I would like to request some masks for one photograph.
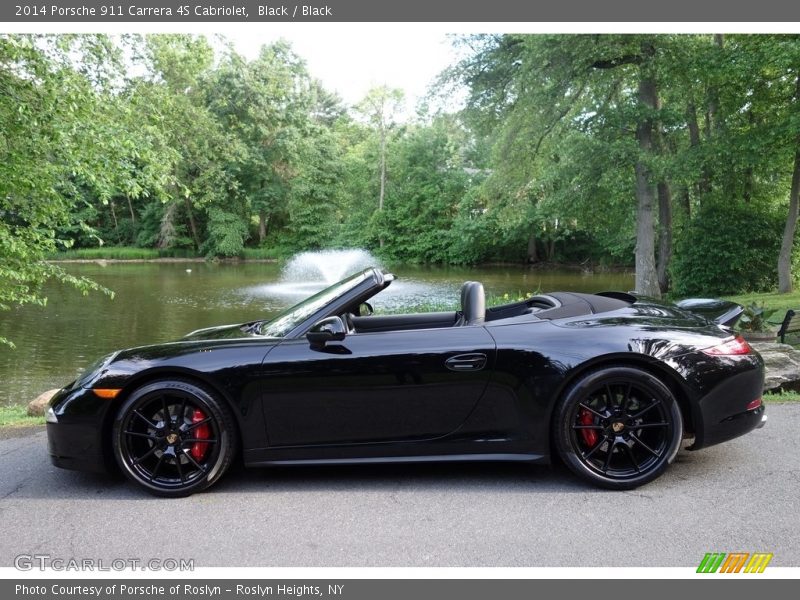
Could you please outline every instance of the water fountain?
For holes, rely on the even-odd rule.
[[[303,297],[308,296],[368,267],[381,266],[380,261],[364,249],[343,249],[337,250],[309,251],[300,253],[289,259],[282,269],[280,279],[275,283],[268,284],[246,289],[247,295],[264,296],[292,300],[291,304]]]
[[[381,261],[364,249],[343,249],[302,252],[289,259],[282,269],[280,279],[276,282],[242,289],[241,292],[248,297],[268,300],[271,308],[282,308],[293,304],[357,272],[369,267],[382,267]],[[421,281],[406,278],[400,273],[400,280],[395,282],[375,300],[376,306],[390,311],[403,306],[423,304],[432,300],[442,299],[449,300],[457,298],[458,283]]]
[[[362,249],[344,249],[340,250],[328,250],[309,252],[303,252],[292,257],[283,268],[281,279],[283,283],[296,282],[319,282],[330,285],[339,281],[347,276],[372,266],[380,266],[379,261],[367,251]]]

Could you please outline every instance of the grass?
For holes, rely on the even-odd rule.
[[[27,406],[16,405],[14,406],[0,406],[0,427],[12,427],[25,426],[44,425],[45,421],[44,417],[31,417],[26,414]]]
[[[766,310],[774,309],[774,312],[768,317],[766,327],[769,331],[777,332],[786,314],[789,309],[800,310],[800,290],[789,293],[783,294],[777,292],[755,293],[750,293],[731,296],[727,296],[724,298],[742,305],[747,306],[752,304],[763,305]],[[792,333],[785,341],[797,348],[799,342],[796,334]]]
[[[764,394],[763,399],[766,403],[773,404],[796,402],[800,402],[800,393],[791,391],[782,391],[778,392],[773,392]]]
[[[153,260],[163,258],[205,258],[191,249],[168,249],[142,248],[126,246],[104,246],[102,247],[72,249],[48,255],[48,259],[53,260]],[[245,248],[242,255],[245,260],[274,260],[277,255],[275,250],[270,248]]]
[[[762,304],[769,309],[777,309],[777,313],[770,318],[774,322],[782,319],[788,309],[800,309],[800,290],[785,294],[781,294],[777,292],[757,293],[753,293],[731,296],[727,296],[724,298],[743,305],[748,305],[754,303]]]
[[[280,252],[272,248],[260,248],[244,248],[242,256],[245,260],[273,260],[282,255]]]
[[[103,246],[105,247],[72,249],[50,255],[48,258],[56,260],[100,260],[104,259],[111,260],[149,260],[161,258],[197,258],[197,253],[187,249],[173,249],[161,250],[153,248],[142,248],[122,246]]]

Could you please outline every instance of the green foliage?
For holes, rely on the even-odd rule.
[[[452,119],[436,118],[431,125],[410,130],[394,144],[388,170],[390,176],[383,213],[379,214],[375,226],[381,238],[385,240],[384,255],[394,260],[410,262],[449,262],[455,258],[450,252],[455,233],[451,228],[460,202],[471,185],[471,178],[466,169],[468,165],[461,156],[459,139],[464,133]]]
[[[63,260],[152,260],[160,258],[194,258],[199,256],[189,249],[174,248],[164,249],[118,246],[104,246],[97,248],[83,248],[71,249],[49,255],[47,259],[56,261]]]
[[[800,308],[800,291],[796,291],[788,294],[784,294],[773,291],[766,293],[751,293],[727,296],[724,298],[743,305],[754,303],[762,303],[769,308],[776,309],[780,319],[787,310]]]
[[[281,256],[275,249],[263,247],[257,248],[244,248],[242,254],[242,258],[249,260],[274,261],[279,256]]]
[[[777,312],[777,308],[768,308],[762,303],[754,302],[743,307],[743,312],[737,324],[737,328],[743,331],[754,332],[759,332],[770,331],[774,329],[769,323],[769,318]]]
[[[764,394],[763,399],[765,403],[774,404],[793,402],[800,402],[800,393],[795,391],[780,390],[779,392],[770,392]]]
[[[73,285],[85,293],[103,288],[84,278],[75,278],[57,266],[44,262],[45,256],[60,247],[68,247],[73,241],[57,237],[57,230],[70,223],[71,211],[84,184],[102,187],[108,174],[97,174],[94,167],[105,151],[103,144],[88,148],[76,131],[90,123],[96,103],[88,80],[72,70],[69,65],[71,53],[83,53],[89,73],[98,48],[106,45],[103,37],[84,37],[80,46],[50,44],[48,40],[32,36],[0,35],[0,121],[2,128],[0,153],[0,310],[9,310],[12,306],[31,303],[44,304],[47,299],[41,295],[42,284],[51,278]],[[0,344],[10,344],[8,340],[0,334]]]
[[[88,291],[100,288],[44,261],[48,256],[106,258],[178,255],[284,257],[305,249],[364,246],[390,261],[468,263],[491,261],[633,264],[637,234],[636,165],[647,168],[650,184],[662,183],[670,193],[671,218],[657,225],[673,256],[674,294],[714,294],[767,289],[775,283],[775,266],[800,122],[795,96],[800,50],[798,35],[483,35],[462,37],[463,59],[440,78],[448,95],[461,85],[468,95],[465,109],[457,114],[434,113],[422,106],[413,119],[402,116],[402,92],[383,87],[374,89],[356,106],[348,108],[309,73],[306,64],[285,41],[267,45],[250,61],[228,46],[219,54],[204,36],[170,34],[111,38],[99,35],[0,36],[0,310],[30,302],[43,303],[42,284],[51,277]],[[637,95],[643,72],[656,82],[659,104],[648,108]],[[636,139],[640,125],[653,124],[653,148],[644,151]]]
[[[781,219],[768,210],[736,203],[709,202],[701,207],[694,215],[677,241],[675,259],[672,266],[674,293],[679,296],[711,296],[748,291],[760,292],[773,288],[777,282],[776,260],[782,226]]]
[[[0,427],[19,427],[26,426],[45,425],[44,417],[32,417],[27,415],[27,407],[23,406],[0,406]]]
[[[211,207],[208,212],[208,237],[205,248],[208,255],[212,256],[233,257],[240,256],[244,249],[244,243],[248,233],[246,223],[237,215],[216,207]]]

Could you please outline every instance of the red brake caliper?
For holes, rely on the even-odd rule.
[[[591,448],[594,447],[598,439],[598,434],[596,430],[590,429],[582,429],[580,432],[583,439],[587,446]],[[579,415],[579,423],[582,425],[593,425],[593,415],[589,410],[582,408]]]
[[[206,454],[209,443],[204,442],[194,442],[191,448],[190,453],[193,458],[198,461],[202,460]],[[205,423],[194,428],[192,437],[196,439],[210,439],[210,429],[207,423]],[[193,411],[191,420],[193,424],[198,423],[206,419],[206,415],[199,409],[194,409]]]

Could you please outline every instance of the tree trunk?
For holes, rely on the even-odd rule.
[[[744,180],[743,199],[745,203],[751,202],[754,185],[754,175],[752,166],[748,166],[745,170],[744,176]]]
[[[661,294],[656,270],[655,251],[655,192],[651,174],[645,160],[654,156],[654,123],[652,114],[648,114],[638,125],[636,132],[640,155],[635,164],[637,208],[635,260],[635,288],[638,293],[658,298]],[[638,94],[639,102],[650,112],[657,110],[657,90],[654,70],[650,62],[655,52],[652,42],[643,42],[642,53],[645,59],[640,68]]]
[[[798,146],[796,151],[789,202],[789,210],[783,236],[778,262],[779,293],[792,293],[793,285],[791,269],[792,255],[800,202],[800,136],[797,142]]]
[[[267,235],[267,220],[265,212],[262,209],[259,213],[259,243],[263,244]]]
[[[194,217],[192,209],[191,203],[188,197],[184,197],[184,201],[186,209],[188,214],[190,226],[191,231],[196,250],[199,250],[200,246],[200,242],[196,223]]]
[[[130,197],[126,195],[127,202],[129,209],[130,214],[132,223],[135,224],[136,222],[135,214]]]
[[[644,295],[659,297],[660,293],[656,271],[655,259],[654,212],[654,198],[653,187],[649,180],[649,172],[642,161],[637,161],[635,166],[637,206],[635,259],[635,287],[637,292]],[[640,139],[640,148],[643,143]]]
[[[669,265],[671,260],[672,250],[672,209],[671,205],[672,201],[670,188],[668,182],[660,182],[657,186],[659,210],[659,246],[658,251],[657,274],[659,287],[662,294],[666,294],[669,290]]]
[[[708,94],[708,105],[706,115],[706,133],[709,140],[720,129],[722,122],[718,117],[719,107],[719,89],[716,84],[712,84],[709,89]],[[724,46],[724,34],[713,34],[713,40],[718,52],[722,50]]]
[[[754,172],[752,163],[746,167],[744,174],[743,197],[744,202],[748,203],[751,201],[754,188]],[[751,130],[754,130],[756,121],[752,107],[748,112],[748,120]]]
[[[795,137],[796,146],[791,187],[789,201],[789,208],[778,259],[778,293],[791,293],[793,286],[791,267],[793,247],[800,205],[800,134]],[[796,77],[795,105],[800,101],[800,71]]]
[[[672,253],[672,194],[670,185],[665,174],[657,183],[658,211],[658,249],[656,269],[659,287],[662,294],[666,294],[669,290],[669,269]],[[657,128],[653,136],[657,146],[657,152],[659,156],[664,157],[668,156],[668,149],[674,153],[674,145],[671,139],[665,139],[663,125],[658,119],[653,126]],[[661,104],[656,91],[656,107],[660,110]]]
[[[378,210],[381,211],[383,210],[385,191],[386,173],[386,132],[385,127],[382,123],[380,131],[380,182],[379,203]],[[379,239],[379,245],[382,249],[384,245],[383,235],[381,235]]]
[[[697,110],[694,103],[690,101],[687,106],[687,122],[689,130],[690,147],[698,153],[701,142],[700,129],[698,123]],[[698,195],[703,196],[711,192],[711,178],[705,160],[701,158],[701,170],[700,179],[697,185]]]
[[[534,263],[538,262],[537,246],[536,233],[536,227],[534,226],[531,230],[528,241],[527,250],[527,263]]]
[[[685,216],[687,219],[691,218],[691,197],[690,192],[688,186],[682,186],[680,193],[680,205],[682,206]]]
[[[110,208],[112,217],[114,224],[115,231],[118,231],[118,222],[116,214],[113,200],[110,200],[109,203]]]

